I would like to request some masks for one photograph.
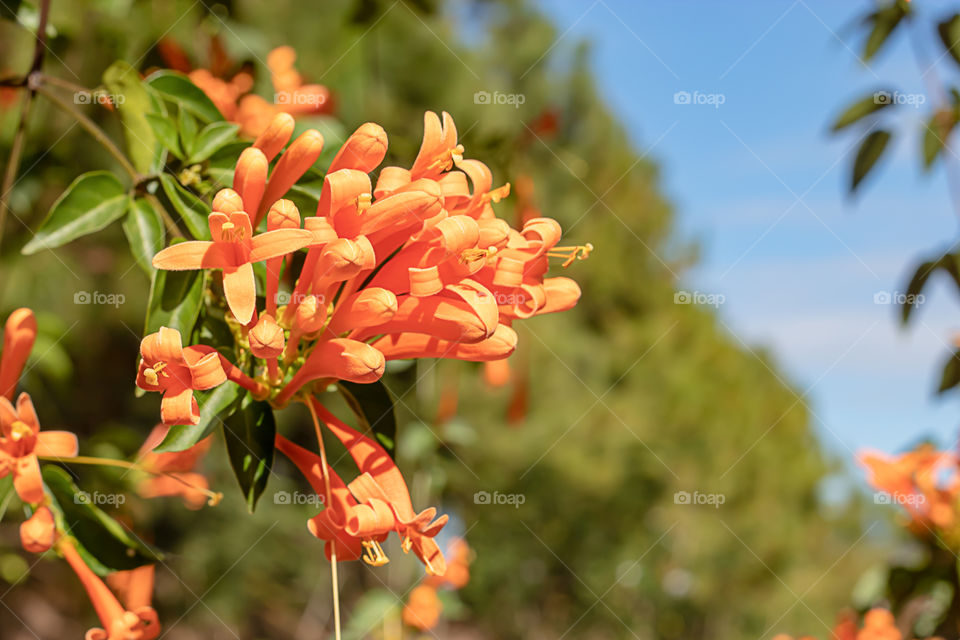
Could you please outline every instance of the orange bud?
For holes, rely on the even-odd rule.
[[[264,313],[260,317],[256,325],[249,332],[248,336],[251,352],[257,357],[266,359],[277,357],[284,351],[284,331],[271,315]]]
[[[268,161],[272,161],[280,152],[290,139],[293,133],[295,125],[294,119],[290,114],[283,112],[278,112],[269,125],[256,139],[253,146],[260,149],[264,154]]]
[[[387,151],[387,135],[383,128],[375,123],[368,122],[360,126],[346,141],[336,155],[328,169],[328,173],[342,169],[353,169],[366,173],[371,173],[382,161]]]
[[[268,230],[284,229],[299,229],[301,224],[301,219],[299,210],[292,201],[286,199],[282,199],[275,202],[271,207],[267,216],[267,226]]]
[[[261,150],[255,147],[248,147],[241,154],[237,162],[233,185],[234,189],[241,197],[243,204],[243,210],[251,214],[258,211],[264,192],[267,177],[268,163],[266,156]]]
[[[2,355],[0,353],[0,396],[13,400],[16,387],[25,363],[34,343],[37,332],[37,325],[35,317],[32,311],[26,308],[20,308],[11,313],[5,324]]]
[[[228,214],[244,210],[243,198],[233,189],[225,188],[219,191],[214,197],[212,207],[212,211]]]
[[[53,544],[56,532],[53,515],[49,508],[41,507],[27,520],[20,525],[20,535],[22,546],[26,551],[34,553],[41,553],[49,549]]]
[[[284,195],[290,188],[313,164],[320,156],[323,146],[323,136],[317,130],[311,129],[300,134],[283,154],[275,167],[267,185],[257,216],[257,222],[269,205],[264,205],[275,201]]]

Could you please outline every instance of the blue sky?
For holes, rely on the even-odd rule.
[[[602,92],[627,126],[635,146],[661,166],[665,190],[677,210],[677,239],[697,241],[702,249],[700,266],[684,275],[680,288],[726,296],[718,314],[729,332],[751,348],[770,348],[785,379],[803,392],[824,446],[844,457],[865,446],[898,451],[927,436],[948,447],[956,442],[960,401],[934,393],[954,333],[960,330],[960,306],[952,287],[937,277],[911,327],[901,329],[893,305],[874,304],[875,293],[903,291],[917,261],[950,245],[957,237],[957,214],[952,208],[942,165],[928,175],[919,167],[919,131],[927,106],[899,105],[895,137],[880,168],[854,199],[846,194],[859,132],[831,138],[828,126],[845,105],[881,87],[916,96],[926,93],[908,33],[895,34],[890,47],[866,66],[858,58],[862,35],[850,25],[873,4],[867,1],[768,0],[748,2],[598,0],[594,2],[542,0],[540,5],[554,17],[562,48],[584,37],[593,40],[593,63]],[[960,82],[960,68],[945,58],[936,67],[941,78]],[[674,94],[683,91],[718,104],[675,104]],[[933,57],[941,55],[933,30],[918,34]],[[917,3],[939,15],[937,2]]]

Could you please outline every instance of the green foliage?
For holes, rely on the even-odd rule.
[[[855,191],[860,183],[874,167],[886,148],[891,136],[888,131],[877,130],[868,134],[864,139],[859,148],[854,162],[851,183],[851,191]]]
[[[201,312],[206,280],[206,272],[201,270],[191,271],[177,271],[155,270],[152,279],[144,330],[144,336],[157,331],[161,326],[178,330],[184,340],[191,335]]]
[[[133,202],[122,226],[133,254],[138,264],[152,280],[155,269],[152,265],[152,257],[165,246],[165,235],[162,219],[150,201],[143,198],[136,198]]]
[[[233,383],[228,382],[220,385],[211,390],[195,392],[200,410],[200,422],[195,425],[175,425],[171,427],[163,441],[153,450],[156,452],[173,452],[186,450],[212,433],[220,424],[224,424],[240,407],[242,400],[246,395],[246,391]]]
[[[397,425],[394,401],[382,380],[366,384],[359,384],[346,381],[338,381],[337,386],[350,408],[357,417],[356,429],[366,435],[371,435],[391,456],[395,457]]]
[[[206,123],[210,123],[223,120],[223,116],[206,95],[199,89],[184,75],[173,71],[162,70],[153,74],[146,79],[146,83],[161,94],[165,99],[192,113]]]
[[[157,155],[157,145],[153,130],[147,118],[151,103],[147,91],[141,82],[139,74],[128,62],[117,61],[104,72],[103,83],[109,92],[111,99],[115,104],[120,116],[128,153],[134,167],[141,172],[146,172],[154,168]]]
[[[78,541],[78,550],[94,571],[103,576],[114,571],[131,569],[146,564],[162,561],[162,556],[100,508],[92,503],[90,495],[79,488],[65,470],[57,466],[47,465],[42,469],[43,479],[52,500],[51,506],[61,527]]]
[[[837,132],[882,109],[893,105],[892,100],[879,99],[884,95],[889,95],[889,92],[883,92],[877,91],[853,103],[840,115],[832,126],[832,131]]]
[[[273,464],[276,426],[272,408],[267,402],[255,401],[248,398],[235,413],[228,416],[223,422],[223,430],[228,454],[233,471],[243,493],[248,510],[252,514],[260,496],[266,488]]]
[[[83,174],[74,180],[52,206],[48,215],[33,237],[22,250],[25,255],[31,255],[43,249],[52,249],[63,245],[77,238],[99,231],[125,214],[130,204],[130,199],[120,181],[112,174],[106,171],[93,171]]]

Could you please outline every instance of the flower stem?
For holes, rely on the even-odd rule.
[[[89,456],[77,456],[66,458],[54,456],[38,456],[39,459],[67,464],[81,464],[117,467],[145,472],[157,476],[167,476],[188,487],[199,491],[208,497],[210,506],[216,506],[222,499],[223,495],[219,492],[214,492],[202,487],[195,485],[172,473],[166,472],[156,472],[130,461]]]
[[[320,426],[317,412],[313,404],[314,398],[305,398],[304,402],[310,411],[313,421],[318,442],[325,485],[325,504],[329,507],[333,505],[328,467],[323,436]],[[337,567],[336,540],[334,538],[331,542],[331,573],[335,635],[335,640],[341,640],[340,620],[339,589]]]

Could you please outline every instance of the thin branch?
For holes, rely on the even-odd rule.
[[[6,219],[9,208],[9,197],[15,181],[21,159],[29,117],[34,100],[34,88],[30,87],[22,102],[20,118],[14,139],[0,191],[0,246],[1,246]],[[33,58],[29,73],[22,80],[20,86],[29,86],[28,79],[42,68],[46,47],[46,34],[51,0],[40,0],[40,12]]]
[[[61,97],[43,85],[38,85],[35,90],[72,117],[113,156],[122,167],[131,177],[136,184],[142,177],[127,159],[123,153],[94,121],[73,107]]]

